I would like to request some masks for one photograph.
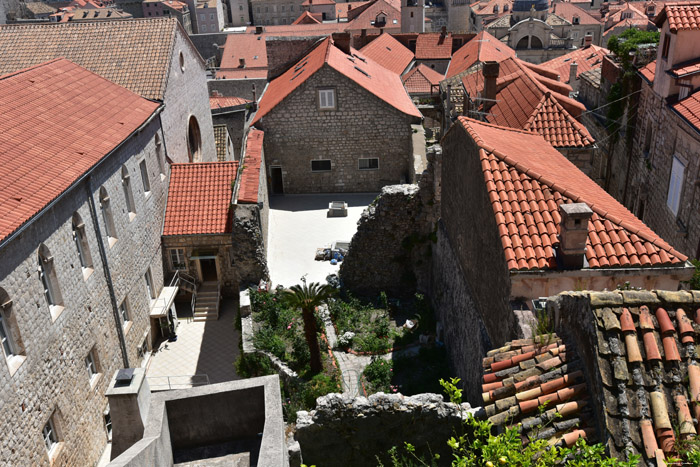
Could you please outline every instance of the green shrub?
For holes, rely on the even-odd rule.
[[[256,353],[241,353],[241,354],[234,364],[237,375],[241,376],[243,378],[248,378],[277,374],[269,358],[264,355]]]
[[[295,368],[299,373],[300,368],[304,367],[309,364],[310,360],[310,351],[307,343],[304,337],[301,333],[297,333],[294,337],[292,341],[292,356],[294,360],[296,368]]]
[[[370,364],[364,369],[363,374],[368,385],[368,393],[381,392],[389,393],[390,392],[396,392],[391,386],[391,382],[393,373],[392,363],[374,355]]]
[[[281,359],[285,357],[286,349],[285,343],[280,336],[277,335],[273,329],[267,328],[262,328],[255,333],[253,340],[255,347],[260,350],[265,350],[271,353]]]
[[[354,339],[354,346],[357,351],[363,352],[378,353],[385,352],[390,349],[392,343],[390,339],[386,337],[383,338],[373,334],[358,336]]]

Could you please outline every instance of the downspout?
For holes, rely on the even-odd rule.
[[[107,284],[114,318],[119,342],[122,355],[122,361],[125,369],[129,367],[128,357],[124,335],[119,315],[118,307],[110,272],[107,260],[107,256],[98,222],[97,214],[91,186],[91,176],[86,177],[86,189],[89,202],[90,213],[98,243],[98,247],[102,264],[103,270]]]

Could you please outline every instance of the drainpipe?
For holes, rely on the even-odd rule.
[[[106,251],[99,226],[95,203],[91,187],[91,178],[89,175],[86,180],[86,189],[89,202],[90,213],[98,243],[98,247],[102,264],[103,270],[107,284],[114,318],[121,351],[124,368],[129,368],[128,357],[124,335],[119,315],[118,307],[107,259]]]

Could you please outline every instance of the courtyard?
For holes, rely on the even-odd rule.
[[[357,229],[357,223],[363,211],[376,197],[377,193],[356,193],[352,194],[311,194],[272,196],[270,202],[268,233],[268,249],[267,258],[272,286],[282,285],[287,287],[300,283],[301,276],[305,274],[307,281],[324,283],[329,274],[337,273],[340,265],[333,265],[328,261],[318,261],[314,260],[316,249],[328,246],[337,241],[350,242]],[[348,217],[327,217],[328,204],[333,201],[345,201],[348,206]]]

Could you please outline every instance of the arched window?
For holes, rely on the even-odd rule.
[[[0,288],[0,346],[5,357],[8,360],[15,356],[23,354],[23,348],[17,328],[14,316],[12,310],[13,303],[8,294],[4,289]]]
[[[130,176],[128,170],[126,166],[122,166],[121,173],[122,184],[124,192],[126,203],[127,209],[129,213],[129,217],[130,221],[135,217],[136,213],[135,206],[131,184]]]
[[[92,271],[92,260],[88,243],[85,231],[85,226],[80,215],[76,212],[73,216],[72,223],[72,233],[85,279],[86,279]]]
[[[38,267],[39,277],[41,281],[45,298],[53,314],[55,307],[60,307],[62,304],[62,299],[55,270],[54,259],[46,245],[42,244],[39,249],[38,256]]]
[[[100,191],[100,207],[104,224],[105,224],[105,232],[108,239],[109,246],[111,247],[117,240],[116,230],[111,209],[110,199],[105,188],[101,186]]]
[[[540,38],[536,36],[530,36],[531,38],[530,44],[530,48],[537,49],[543,48],[543,44]]]
[[[516,49],[526,49],[528,48],[529,40],[529,36],[525,36],[519,40],[516,46]]]
[[[158,161],[159,167],[159,171],[161,176],[161,180],[165,178],[166,174],[166,164],[163,145],[161,139],[160,134],[156,133],[155,137],[156,155]]]
[[[188,123],[188,139],[188,154],[190,162],[199,162],[201,159],[201,136],[199,126],[197,120],[194,116],[191,116]]]

